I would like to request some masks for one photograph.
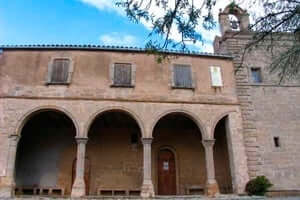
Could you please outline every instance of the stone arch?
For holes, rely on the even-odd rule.
[[[30,110],[25,113],[18,121],[15,132],[16,135],[21,136],[21,133],[23,128],[28,121],[35,115],[44,111],[52,111],[61,113],[66,115],[72,122],[75,128],[76,132],[76,136],[79,136],[80,132],[79,126],[74,116],[68,111],[64,108],[56,106],[50,105],[46,106],[40,106]]]
[[[210,138],[213,138],[214,137],[214,133],[216,126],[220,120],[229,115],[230,113],[235,112],[236,112],[235,110],[232,110],[228,111],[224,113],[223,113],[216,118],[211,125],[212,129],[211,127],[211,132],[208,134],[210,134]]]
[[[215,168],[216,178],[219,184],[219,186],[220,192],[231,193],[233,192],[234,182],[234,160],[232,150],[232,145],[233,147],[231,132],[228,122],[230,113],[234,113],[238,112],[234,110],[230,110],[218,116],[212,124],[211,135],[211,139],[212,137],[215,141],[214,148],[214,156]],[[223,124],[223,129],[221,129],[222,133],[216,132],[221,130],[217,127],[221,124],[219,123]],[[219,176],[220,179],[218,180],[217,174],[218,170],[220,175],[220,171],[222,171],[222,176]],[[220,156],[220,152],[224,155]],[[217,162],[222,162],[222,164],[221,164]],[[221,147],[222,151],[220,151],[220,149]],[[222,166],[222,168],[219,167]],[[222,161],[223,158],[224,160]]]
[[[243,9],[237,5],[233,5],[232,7],[232,4],[230,4],[224,9],[224,13],[236,15],[236,14],[240,15],[243,14],[247,14],[247,11]]]
[[[136,113],[129,109],[125,107],[121,106],[109,106],[111,107],[106,107],[92,114],[89,118],[85,126],[83,134],[83,137],[88,137],[88,133],[91,126],[96,118],[106,112],[113,111],[118,111],[123,112],[127,114],[134,119],[137,123],[140,129],[142,137],[145,137],[145,135],[144,127],[143,123],[141,119]]]
[[[157,116],[151,124],[150,130],[151,136],[152,138],[153,136],[153,132],[155,127],[160,120],[161,119],[169,114],[176,113],[182,114],[192,120],[197,126],[201,134],[202,139],[208,138],[206,137],[208,136],[207,133],[206,128],[204,124],[196,115],[189,111],[181,109],[172,109],[174,110],[169,110],[162,113]]]

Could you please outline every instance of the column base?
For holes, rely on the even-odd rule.
[[[205,187],[205,195],[209,197],[214,197],[219,194],[219,188],[217,183],[207,183]]]
[[[15,185],[14,180],[8,177],[2,177],[1,180],[1,182],[4,184],[0,186],[0,198],[10,198],[14,196],[15,194]]]
[[[5,198],[12,198],[14,195],[14,187],[8,186],[1,186],[0,191],[0,199]]]
[[[147,198],[154,197],[154,188],[152,183],[146,183],[148,184],[143,184],[141,188],[141,197],[143,198]]]
[[[76,181],[76,179],[73,185],[71,193],[71,197],[81,197],[86,195],[85,186],[85,185],[84,181],[80,182],[82,181]]]

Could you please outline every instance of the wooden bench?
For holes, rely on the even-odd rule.
[[[97,193],[97,195],[104,196],[140,196],[140,194],[141,192],[139,188],[128,189],[120,188],[98,188]]]
[[[26,186],[22,187],[16,187],[15,190],[15,194],[18,195],[40,195],[59,196],[63,196],[65,191],[64,190],[63,188],[55,187],[43,187],[29,186]]]
[[[186,194],[189,195],[203,195],[204,193],[204,187],[201,185],[189,185],[185,187],[186,190]]]

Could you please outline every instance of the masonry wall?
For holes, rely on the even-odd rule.
[[[264,175],[268,177],[274,185],[272,191],[284,191],[299,190],[300,185],[299,176],[299,150],[300,139],[299,134],[300,128],[299,123],[300,81],[296,80],[286,81],[279,84],[279,78],[276,73],[271,75],[268,67],[271,62],[271,55],[267,52],[266,47],[261,46],[253,50],[244,57],[243,67],[239,68],[242,60],[242,54],[244,45],[248,43],[251,39],[252,34],[248,32],[243,32],[232,37],[233,33],[228,32],[224,34],[222,38],[216,38],[215,42],[216,52],[226,52],[234,55],[234,60],[235,68],[240,70],[236,73],[237,94],[241,104],[246,151],[248,159],[249,176],[253,178],[258,175]],[[262,83],[254,83],[251,78],[250,67],[261,68],[262,74]],[[279,137],[280,147],[275,147],[274,141],[274,137]],[[281,49],[279,42],[278,45],[277,51]],[[283,38],[288,39],[288,37]]]
[[[134,151],[126,141],[130,134],[125,130],[121,134],[109,135],[115,131],[110,130],[107,135],[95,132],[94,136],[88,135],[89,128],[93,121],[100,113],[111,110],[124,112],[130,115],[137,123],[141,132],[141,137],[152,138],[154,128],[159,119],[169,113],[183,113],[191,118],[200,130],[202,139],[213,139],[215,125],[224,116],[231,115],[232,142],[236,145],[230,144],[231,149],[228,153],[234,164],[236,173],[231,176],[236,182],[236,191],[241,192],[245,183],[248,179],[247,166],[244,166],[245,155],[241,130],[241,115],[235,89],[235,81],[233,75],[233,66],[230,60],[213,57],[195,56],[178,56],[166,63],[158,64],[153,56],[140,53],[122,52],[83,51],[13,50],[4,51],[0,68],[1,75],[0,80],[0,133],[1,141],[0,154],[0,184],[5,184],[7,171],[9,135],[21,133],[23,125],[31,119],[33,113],[43,110],[55,110],[65,113],[72,121],[76,129],[76,137],[88,137],[87,154],[91,162],[91,174],[95,172],[96,176],[91,176],[90,189],[91,194],[96,194],[99,187],[116,187],[116,183],[108,174],[112,174],[122,182],[118,187],[140,187],[142,174],[142,147],[140,143]],[[193,149],[189,149],[188,143],[183,141],[179,134],[174,139],[174,146],[179,145],[178,150],[180,157],[179,194],[184,194],[187,185],[203,185],[205,180],[203,148],[200,140],[196,141],[192,135],[189,139],[193,144]],[[71,57],[74,63],[74,68],[71,85],[46,85],[47,71],[50,59],[58,56]],[[135,88],[116,88],[110,87],[109,67],[113,62],[128,62],[136,65],[136,75]],[[171,66],[175,63],[191,65],[196,89],[171,89]],[[212,65],[221,67],[224,86],[218,89],[211,87],[209,68]],[[155,152],[159,146],[167,144],[165,139],[153,143],[153,160],[155,164]],[[111,157],[119,156],[120,149],[127,159],[122,163],[116,159],[110,160]],[[185,168],[187,164],[198,175],[194,178]],[[69,178],[65,175],[59,184],[70,184]],[[114,173],[115,167],[122,171]],[[155,167],[152,174],[155,181]],[[109,157],[106,151],[113,153]]]
[[[39,97],[73,98],[96,99],[100,100],[107,99],[130,100],[164,102],[164,101],[195,102],[201,102],[236,103],[234,83],[232,63],[229,59],[222,59],[206,57],[186,56],[180,56],[174,57],[169,61],[158,64],[154,56],[141,53],[104,52],[100,51],[49,51],[45,50],[41,51],[4,51],[0,67],[1,77],[1,87],[0,91],[2,96],[39,98]],[[53,57],[68,57],[72,59],[74,64],[74,68],[70,85],[46,85],[48,73],[48,65]],[[136,65],[135,88],[126,88],[110,87],[111,83],[109,72],[109,68],[112,64],[119,62],[131,63]],[[175,64],[191,64],[193,77],[195,81],[195,90],[171,89],[171,79],[172,75],[171,66]],[[224,85],[221,91],[214,89],[211,85],[209,69],[210,66],[221,66]]]

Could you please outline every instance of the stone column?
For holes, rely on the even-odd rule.
[[[76,138],[77,142],[77,151],[76,170],[76,174],[74,183],[72,187],[71,197],[81,197],[86,195],[85,186],[84,176],[85,158],[86,145],[88,138]]]
[[[143,148],[143,183],[141,189],[141,196],[145,198],[152,197],[154,196],[154,190],[152,181],[151,170],[151,148],[152,138],[142,138]]]
[[[204,140],[202,141],[205,151],[206,170],[207,177],[205,190],[205,194],[211,197],[212,197],[219,193],[219,190],[217,182],[215,178],[215,171],[213,153],[213,148],[215,141],[216,140],[212,139],[210,140]]]
[[[6,177],[3,178],[3,187],[1,187],[0,192],[0,197],[10,197],[14,196],[15,184],[15,166],[17,147],[19,139],[19,135],[10,135],[9,138],[9,143],[8,156],[6,173]]]

